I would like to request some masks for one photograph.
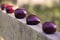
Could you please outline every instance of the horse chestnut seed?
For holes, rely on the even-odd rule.
[[[16,18],[20,19],[26,17],[27,11],[23,8],[19,9],[21,8],[19,8],[15,10],[15,14],[14,12]]]
[[[40,23],[40,20],[36,15],[30,14],[26,19],[27,24],[30,25],[36,25]]]
[[[7,4],[1,4],[1,10],[5,10],[5,8],[9,5]]]
[[[47,34],[51,34],[55,33],[57,28],[55,27],[57,27],[55,23],[49,22],[45,22],[45,24],[44,22],[42,26],[43,32],[45,32]]]
[[[14,7],[10,5],[11,6],[7,6],[6,8],[6,12],[8,13],[12,13],[16,10],[15,9]]]

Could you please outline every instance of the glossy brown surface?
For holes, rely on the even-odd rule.
[[[15,10],[15,14],[14,12],[16,18],[20,19],[26,17],[27,11],[26,10],[21,8],[20,10],[19,8]]]
[[[1,10],[4,10],[8,5],[9,4],[1,4]]]
[[[10,5],[11,6],[7,6],[6,8],[6,12],[9,13],[13,13],[15,11],[14,7]]]
[[[26,20],[27,24],[32,25],[36,25],[40,23],[40,21],[38,17],[36,15],[30,14],[27,18]]]
[[[56,24],[55,24],[51,22],[46,22],[42,25],[43,27],[42,26],[43,32],[44,32],[48,34],[52,34],[56,32],[57,27]]]

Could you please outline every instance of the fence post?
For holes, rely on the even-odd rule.
[[[2,37],[6,40],[60,40],[60,33],[58,32],[57,32],[54,34],[49,35],[44,33],[44,31],[43,33],[41,26],[42,28],[41,24],[35,25],[27,25],[26,22],[26,18],[22,19],[16,19],[14,16],[14,14],[10,14],[4,13],[4,12],[0,10],[0,35],[2,35]]]

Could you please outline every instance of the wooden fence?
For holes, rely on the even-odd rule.
[[[42,24],[34,25],[27,25],[26,22],[26,18],[22,19],[16,19],[13,13],[12,14],[8,14],[4,11],[1,11],[0,9],[0,34],[4,39],[5,40],[60,40],[60,32],[56,32],[55,34],[49,34],[51,35],[45,34],[42,30]],[[18,1],[19,0],[17,0],[17,4],[19,4]]]
[[[60,40],[60,33],[58,32],[57,32],[54,34],[49,34],[51,35],[45,34],[42,30],[42,24],[34,25],[27,25],[26,22],[26,18],[22,19],[16,19],[13,13],[12,14],[8,14],[4,11],[1,11],[0,9],[0,34],[4,39],[5,40]]]

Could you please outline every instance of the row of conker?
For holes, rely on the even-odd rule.
[[[22,8],[20,8],[14,9],[14,7],[10,5],[6,4],[1,4],[1,10],[6,10],[7,13],[13,13],[14,12],[15,17],[19,19],[26,17],[27,13],[26,9]],[[55,33],[57,28],[56,29],[56,24],[49,21],[50,22],[44,22],[42,26],[43,32],[45,32],[47,34],[51,34]],[[40,23],[40,21],[38,17],[35,15],[32,14],[28,15],[26,19],[26,23],[29,25],[36,25]]]

